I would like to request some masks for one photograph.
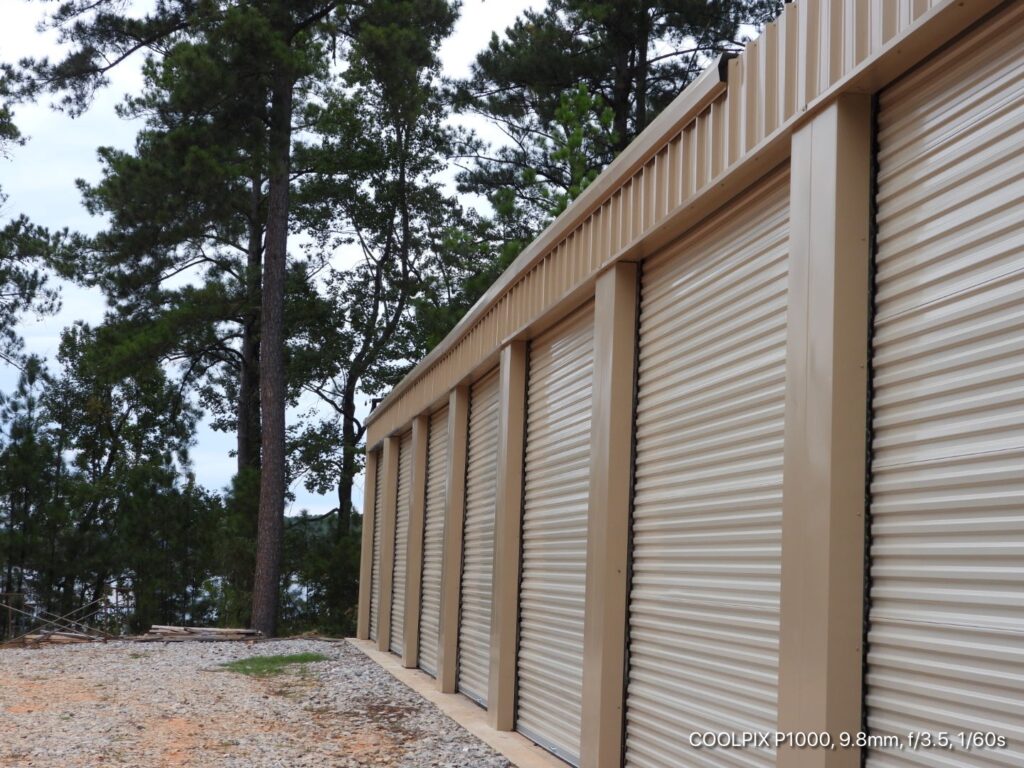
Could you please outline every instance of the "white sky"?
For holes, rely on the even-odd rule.
[[[101,174],[96,149],[101,146],[131,149],[138,125],[117,118],[113,108],[129,92],[136,92],[141,85],[140,59],[128,62],[113,73],[110,86],[99,93],[91,109],[77,120],[51,110],[45,103],[18,106],[15,113],[16,123],[29,142],[12,150],[10,159],[0,159],[0,186],[9,199],[0,214],[0,222],[22,212],[41,225],[93,233],[103,228],[105,221],[91,217],[82,206],[75,180],[81,178],[94,183]],[[495,30],[500,34],[525,8],[542,6],[544,0],[463,0],[460,19],[453,34],[439,50],[446,75],[456,77],[468,75],[471,63]],[[0,61],[10,62],[24,56],[57,55],[59,50],[53,33],[37,33],[36,26],[45,11],[54,7],[48,3],[0,0]],[[55,363],[61,329],[80,319],[96,325],[102,319],[105,302],[100,292],[63,284],[63,309],[55,316],[28,322],[20,329],[29,350]],[[229,454],[234,444],[233,435],[215,432],[203,423],[191,456],[198,481],[212,490],[227,487],[234,472],[236,462]],[[319,515],[335,506],[333,496],[317,497],[296,484],[293,513],[303,509]],[[18,371],[0,364],[0,391],[12,391]],[[497,135],[479,121],[465,123],[493,138]],[[357,479],[353,497],[359,506],[362,498],[361,479]]]

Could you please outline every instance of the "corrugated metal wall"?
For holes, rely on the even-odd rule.
[[[440,603],[446,499],[446,478],[448,466],[448,408],[444,407],[430,417],[428,441],[425,500],[421,606],[418,660],[420,668],[436,677],[440,613]]]
[[[394,552],[393,585],[392,593],[390,651],[398,654],[402,654],[404,643],[404,622],[407,564],[407,553],[411,496],[412,454],[412,432],[409,431],[401,437],[399,444],[398,491],[397,495]]]
[[[589,488],[591,399],[594,361],[593,304],[589,304],[571,318],[531,343],[529,360],[522,539],[517,729],[575,766],[579,762],[588,504]]]
[[[383,511],[382,486],[384,471],[382,459],[378,453],[377,470],[375,474],[374,509],[373,520],[374,524],[372,533],[373,539],[371,577],[370,621],[370,638],[375,641],[378,635],[380,596],[380,579],[382,524],[381,516]]]
[[[499,423],[499,386],[498,371],[494,370],[473,385],[470,398],[462,578],[461,588],[458,663],[458,689],[486,707],[488,691],[489,661],[494,546],[498,427]]]
[[[626,758],[628,766],[733,765],[735,757],[728,749],[696,753],[686,739],[692,731],[774,731],[776,718],[785,369],[788,218],[788,175],[777,175],[753,195],[733,205],[695,237],[644,263],[641,300],[632,591],[630,599]],[[744,765],[773,765],[772,751],[743,750]]]
[[[868,766],[1024,766],[1024,129],[1024,5],[1018,4],[880,95],[876,314],[874,330],[874,420],[867,714],[871,732],[904,736],[910,731],[997,732],[1011,740],[1007,749],[870,751]]]

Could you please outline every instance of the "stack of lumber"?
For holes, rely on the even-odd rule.
[[[128,638],[136,642],[232,641],[252,641],[261,638],[261,633],[257,630],[233,628],[185,627],[154,625],[145,635]]]
[[[104,639],[93,635],[67,630],[51,630],[36,632],[21,636],[9,644],[29,645],[46,644],[68,644],[94,642]]]

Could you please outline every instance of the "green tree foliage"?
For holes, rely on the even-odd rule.
[[[51,377],[39,357],[28,357],[15,390],[0,402],[0,422],[4,427],[0,459],[0,544],[5,592],[25,593],[39,609],[62,614],[117,591],[131,597],[127,628],[138,631],[154,623],[208,620],[216,615],[208,583],[219,557],[216,529],[222,516],[220,501],[198,488],[190,475],[188,453],[194,438],[196,413],[157,364],[126,378],[110,378],[95,358],[99,352],[94,329],[78,324],[64,332],[59,353],[60,373]]]
[[[716,53],[739,50],[743,43],[742,25],[773,19],[782,5],[776,0],[637,0],[606,2],[550,0],[541,11],[527,10],[500,38],[496,33],[476,59],[470,79],[458,85],[461,108],[492,119],[508,139],[503,146],[489,147],[478,141],[468,141],[465,151],[471,163],[459,179],[463,190],[486,195],[506,216],[517,215],[523,228],[535,234],[576,197],[586,184],[647,126],[665,106],[693,80]]]
[[[28,584],[30,555],[43,547],[63,529],[61,516],[50,489],[58,483],[61,466],[58,459],[56,433],[48,421],[41,399],[50,380],[41,359],[33,356],[26,360],[14,392],[0,399],[0,421],[4,428],[4,443],[0,456],[0,487],[3,491],[0,507],[0,518],[3,522],[3,548],[4,568],[2,593],[21,593]]]
[[[237,474],[226,510],[234,554],[227,564],[228,576],[220,583],[222,599],[236,624],[248,624],[251,610],[239,603],[252,597],[261,442],[259,382],[260,306],[268,195],[267,122],[269,91],[262,67],[253,65],[249,46],[257,43],[250,21],[240,11],[198,26],[192,35],[175,37],[168,47],[148,57],[143,68],[144,89],[121,106],[121,114],[145,121],[131,153],[102,148],[103,176],[97,185],[80,184],[88,210],[110,222],[104,231],[87,241],[65,262],[66,272],[85,284],[101,287],[112,307],[98,333],[109,371],[127,375],[154,360],[175,366],[181,388],[197,394],[217,429],[236,433]]]
[[[555,217],[595,179],[603,165],[614,114],[601,98],[590,94],[585,84],[580,83],[574,89],[562,94],[547,133],[534,138],[535,148],[564,170],[564,187],[539,184],[537,172],[527,169],[523,174],[523,192],[526,197],[531,189],[536,196],[531,202],[537,207],[537,215]]]
[[[357,408],[357,395],[374,396],[396,382],[421,351],[412,311],[444,249],[446,233],[456,230],[464,218],[460,205],[441,190],[437,179],[453,142],[439,88],[438,44],[450,33],[456,17],[455,6],[445,0],[378,0],[350,19],[348,68],[338,83],[322,94],[322,106],[310,109],[311,124],[321,141],[297,154],[298,163],[314,169],[303,182],[296,197],[298,217],[306,223],[318,254],[353,254],[356,264],[346,269],[331,268],[325,276],[318,318],[292,340],[291,357],[299,372],[294,379],[328,407],[328,419],[310,423],[294,434],[294,456],[310,490],[337,489],[339,537],[349,534],[353,480],[361,468],[362,417]]]
[[[284,632],[295,633],[315,629],[343,636],[351,636],[356,628],[359,581],[359,557],[361,526],[356,520],[350,535],[337,538],[330,516],[309,516],[304,514],[286,519],[285,544],[285,590],[282,607],[282,621]]]
[[[75,531],[66,559],[86,568],[86,575],[78,574],[94,600],[115,575],[132,587],[141,608],[156,606],[160,579],[176,568],[184,570],[189,564],[188,556],[175,566],[174,559],[159,551],[167,536],[166,526],[179,525],[170,508],[178,502],[183,489],[177,487],[181,468],[188,465],[188,451],[193,439],[197,414],[174,385],[155,362],[125,378],[111,378],[97,358],[96,334],[89,326],[77,325],[65,331],[58,356],[63,371],[47,395],[48,411],[60,428],[70,461],[69,476],[76,481],[67,486]],[[69,582],[61,586],[66,608],[74,586]],[[110,560],[120,561],[124,570],[114,573]]]
[[[44,315],[54,313],[59,307],[59,293],[49,282],[44,267],[61,247],[65,233],[52,234],[22,215],[7,218],[4,214],[8,198],[0,186],[0,360],[20,366],[23,346],[17,331],[17,325],[26,314]],[[6,159],[11,148],[23,143],[23,137],[14,122],[10,107],[3,102],[10,91],[10,77],[0,70],[0,160]]]
[[[44,228],[34,224],[26,216],[20,215],[0,225],[0,360],[20,367],[23,359],[23,343],[18,331],[18,326],[28,315],[41,316],[54,314],[60,307],[59,290],[50,283],[46,268],[61,248],[65,237],[64,233],[53,234]],[[0,193],[0,207],[6,198]]]
[[[145,90],[122,106],[122,114],[145,118],[145,127],[138,135],[134,152],[100,149],[104,177],[95,185],[80,183],[89,211],[108,220],[109,226],[72,257],[67,271],[87,284],[101,286],[113,308],[102,332],[112,366],[126,372],[154,358],[180,364],[184,385],[199,391],[204,405],[215,415],[213,427],[237,433],[238,472],[259,468],[259,306],[266,212],[266,88],[244,70],[243,41],[232,39],[233,47],[183,39],[158,58],[150,56],[144,68]]]

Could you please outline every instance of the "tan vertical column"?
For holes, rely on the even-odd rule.
[[[779,694],[779,729],[783,731],[828,731],[837,739],[842,731],[857,732],[861,724],[865,446],[869,296],[871,161],[871,110],[868,96],[850,93],[841,97],[796,132],[792,140],[790,261],[784,466]],[[854,768],[860,765],[859,749],[830,750],[780,749],[777,765],[784,768],[803,767]]]
[[[364,499],[363,503],[359,593],[357,621],[357,639],[369,640],[373,545],[374,515],[376,477],[379,451],[368,451],[366,458],[364,477]]]
[[[438,688],[445,693],[454,693],[457,688],[457,664],[464,522],[469,403],[469,389],[465,386],[458,386],[449,394],[448,431],[448,469],[446,481],[446,502],[442,564],[437,681]]]
[[[518,598],[526,394],[527,347],[524,341],[514,341],[502,348],[500,367],[499,423],[491,635],[491,647],[488,704],[491,726],[498,730],[513,730],[515,719],[516,666],[518,635]]]
[[[594,345],[595,350],[591,426],[591,448],[582,702],[581,768],[617,768],[621,765],[626,624],[627,620],[629,517],[631,494],[632,445],[637,329],[638,265],[622,262],[600,275],[596,285]]]
[[[412,455],[411,490],[407,549],[406,570],[403,654],[402,661],[404,668],[415,668],[418,663],[419,629],[423,547],[427,452],[429,421],[428,415],[420,415],[413,420],[412,433]]]
[[[385,439],[383,450],[383,474],[381,488],[383,496],[381,538],[379,609],[377,646],[380,651],[388,651],[390,647],[391,621],[391,611],[393,592],[394,553],[397,499],[397,484],[399,449],[399,438],[393,436]]]

